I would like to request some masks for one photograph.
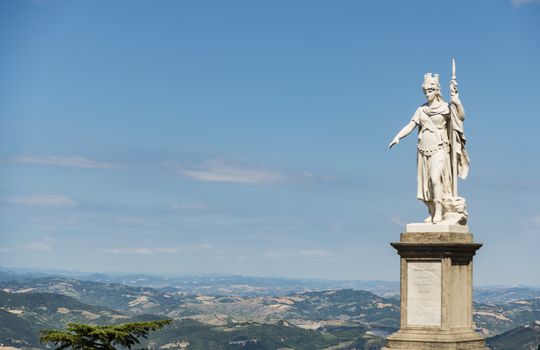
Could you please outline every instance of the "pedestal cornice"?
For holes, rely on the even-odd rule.
[[[470,261],[477,251],[483,245],[480,243],[427,243],[422,242],[418,243],[412,242],[394,242],[390,245],[395,248],[400,256],[407,259],[414,258],[421,258],[428,259],[435,258],[439,259],[444,258],[449,258],[453,261]]]

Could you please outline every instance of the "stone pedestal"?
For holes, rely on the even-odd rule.
[[[405,233],[401,234],[400,242],[391,243],[401,257],[401,280],[401,329],[387,338],[388,344],[386,350],[396,349],[407,350],[489,350],[485,344],[484,337],[474,331],[472,320],[472,275],[473,257],[482,244],[474,243],[472,234],[468,232],[467,226],[455,225],[409,224]]]

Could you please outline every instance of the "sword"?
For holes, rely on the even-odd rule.
[[[458,183],[457,158],[457,154],[455,145],[457,141],[453,125],[453,120],[458,117],[455,115],[457,114],[456,107],[451,102],[450,106],[451,116],[449,126],[449,130],[451,153],[452,179],[452,188],[453,196],[456,197],[458,196],[457,181]],[[452,77],[450,83],[450,90],[451,96],[455,96],[458,92],[457,88],[456,67],[455,60],[453,57],[452,62]]]
[[[456,67],[455,60],[453,57],[452,62],[452,76],[450,84],[450,88],[451,94],[452,96],[458,93],[457,86],[456,71]]]

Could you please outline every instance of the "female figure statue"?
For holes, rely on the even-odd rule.
[[[464,147],[465,139],[463,135],[463,122],[465,114],[457,92],[457,83],[454,76],[451,85],[451,104],[444,101],[440,89],[439,74],[426,73],[422,87],[427,100],[428,101],[417,109],[410,122],[401,129],[389,145],[389,148],[399,143],[400,139],[410,134],[418,126],[417,165],[418,169],[417,182],[417,198],[423,201],[429,209],[429,215],[424,222],[438,223],[451,217],[450,212],[461,212],[457,221],[463,224],[467,217],[464,198],[457,197],[456,174],[463,178],[467,176],[468,158]]]

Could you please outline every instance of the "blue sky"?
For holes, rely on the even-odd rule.
[[[416,200],[415,137],[411,135],[390,152],[386,146],[424,100],[420,86],[425,72],[439,73],[447,97],[452,56],[456,58],[460,94],[467,113],[465,128],[472,164],[468,180],[460,182],[460,194],[468,199],[471,231],[484,246],[475,258],[475,283],[540,285],[540,169],[539,154],[540,2],[522,0],[432,1],[42,1],[1,1],[0,6],[0,266],[161,273],[230,273],[265,276],[398,280],[398,256],[388,243],[397,240],[405,224],[425,218],[425,206]]]

